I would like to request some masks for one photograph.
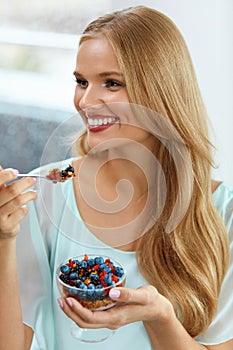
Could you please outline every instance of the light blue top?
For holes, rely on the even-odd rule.
[[[58,265],[73,256],[85,254],[106,255],[120,262],[127,269],[127,287],[136,288],[147,283],[138,270],[134,252],[121,251],[107,246],[101,242],[92,234],[88,230],[84,224],[78,212],[73,191],[72,181],[54,185],[42,179],[37,185],[38,198],[35,202],[30,204],[30,213],[21,226],[21,232],[18,238],[18,258],[19,280],[24,322],[34,329],[34,336],[31,350],[86,350],[90,349],[101,350],[109,349],[114,350],[124,349],[145,350],[151,349],[150,341],[141,321],[119,328],[114,336],[102,343],[91,344],[83,343],[72,338],[70,331],[70,327],[73,323],[58,307],[57,299],[59,295],[55,278],[55,272]],[[223,283],[218,312],[214,320],[206,332],[197,338],[199,342],[207,345],[221,343],[233,338],[233,260]],[[214,201],[225,223],[231,239],[231,252],[233,257],[233,189],[222,183],[213,195]],[[65,168],[67,164],[63,162],[62,164],[51,164],[35,171],[37,172],[46,173],[53,167]]]

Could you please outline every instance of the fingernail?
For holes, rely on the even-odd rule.
[[[67,304],[71,307],[73,306],[73,303],[71,299],[66,299]]]
[[[20,173],[19,172],[17,169],[12,169],[13,174],[16,176]]]
[[[33,177],[34,182],[38,181],[37,180],[37,178],[35,177]]]
[[[63,301],[62,300],[58,298],[57,300],[59,305],[62,310],[63,308],[64,304],[63,306]]]
[[[120,290],[116,289],[111,289],[109,293],[109,296],[113,299],[118,299],[120,296]]]

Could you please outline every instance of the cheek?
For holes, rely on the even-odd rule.
[[[123,137],[128,138],[132,140],[139,141],[137,142],[142,142],[148,138],[148,137],[152,135],[145,130],[140,127],[136,126],[132,126],[128,125],[127,127],[126,125],[122,127],[122,133]]]

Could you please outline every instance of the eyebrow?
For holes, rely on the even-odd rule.
[[[107,77],[113,75],[118,76],[122,78],[123,78],[123,74],[115,71],[110,71],[108,72],[103,72],[98,74],[99,76],[105,78],[103,77]],[[78,71],[74,71],[73,74],[76,76],[78,76],[82,77],[82,73],[81,75]]]

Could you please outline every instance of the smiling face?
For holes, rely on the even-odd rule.
[[[94,37],[86,39],[81,43],[78,51],[76,68],[74,73],[77,83],[75,91],[74,100],[75,107],[80,113],[87,128],[88,136],[88,143],[91,148],[96,146],[105,141],[116,139],[127,139],[136,141],[144,144],[150,148],[154,141],[154,137],[149,133],[136,125],[135,120],[132,120],[132,110],[130,121],[129,114],[130,107],[126,84],[113,50],[107,39],[102,34]]]

